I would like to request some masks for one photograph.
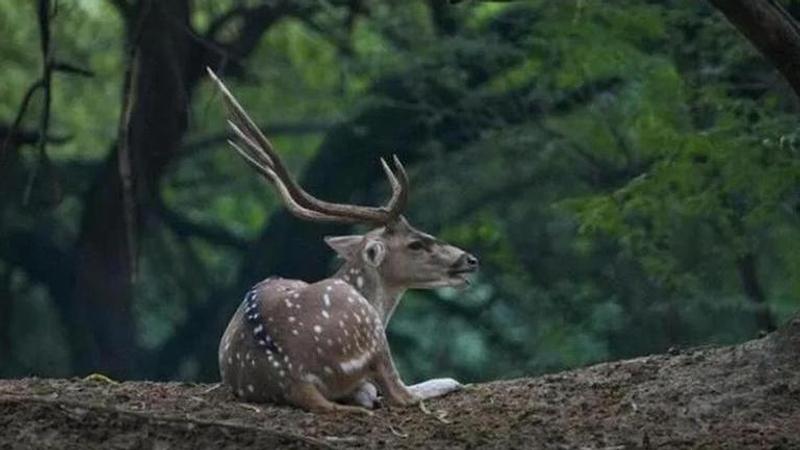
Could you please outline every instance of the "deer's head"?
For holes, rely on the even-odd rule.
[[[362,235],[329,237],[325,240],[342,258],[354,265],[363,266],[365,271],[372,271],[388,286],[394,288],[415,288],[420,289],[450,286],[459,286],[469,283],[468,275],[475,272],[478,267],[478,260],[470,254],[411,226],[403,216],[399,216],[395,221]]]
[[[335,203],[320,200],[305,191],[290,175],[269,141],[261,132],[230,92],[209,68],[209,73],[220,89],[230,114],[229,123],[239,141],[228,141],[245,160],[277,189],[288,209],[297,217],[313,221],[368,224],[376,227],[364,235],[330,237],[325,240],[336,252],[350,264],[379,280],[381,284],[394,289],[460,286],[468,282],[467,275],[478,270],[478,260],[472,255],[415,228],[401,215],[407,203],[409,183],[405,169],[397,157],[392,158],[393,170],[383,158],[381,164],[392,188],[392,196],[384,207],[374,207]]]

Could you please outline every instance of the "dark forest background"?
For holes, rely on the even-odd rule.
[[[691,0],[474,2],[331,0],[95,0],[0,2],[0,376],[82,376],[96,371],[118,378],[216,380],[216,342],[249,285],[271,274],[313,280],[331,273],[336,263],[322,236],[353,231],[340,226],[304,223],[289,216],[274,194],[226,145],[227,132],[219,98],[205,76],[206,65],[218,71],[265,130],[306,188],[324,199],[378,204],[388,191],[377,158],[396,153],[408,166],[413,184],[409,218],[420,227],[480,256],[483,270],[470,289],[407,293],[389,329],[391,346],[407,382],[434,376],[454,376],[465,381],[518,377],[687,346],[741,342],[775,328],[798,310],[800,287],[800,129],[797,125],[798,104],[788,83],[711,4]],[[798,2],[782,2],[788,13],[800,18]]]

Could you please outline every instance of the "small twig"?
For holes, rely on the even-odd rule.
[[[449,414],[446,410],[438,410],[434,413],[428,409],[424,402],[425,401],[419,401],[419,409],[426,415],[432,416],[439,421],[445,424],[451,423],[450,421],[444,418]]]
[[[80,76],[88,78],[93,78],[95,74],[91,70],[73,65],[73,64],[61,61],[53,61],[51,65],[52,70],[63,73],[68,74]]]
[[[203,391],[203,394],[207,394],[215,390],[220,388],[223,385],[220,383],[216,383],[209,388]]]
[[[435,415],[434,413],[435,418],[442,423],[446,424],[450,424],[451,422],[445,418],[449,413],[445,410],[437,410]]]
[[[389,424],[388,427],[392,434],[401,438],[406,438],[409,436],[408,433],[403,433],[396,429],[393,425]]]
[[[339,442],[352,443],[357,442],[360,440],[358,438],[350,436],[344,437],[331,436],[327,436],[323,439],[333,442]]]
[[[420,400],[419,404],[419,408],[423,413],[427,415],[431,415],[432,414],[430,410],[427,407],[424,402],[424,400]]]
[[[253,405],[246,403],[238,403],[238,405],[246,409],[252,410],[253,411],[257,413],[261,413],[261,410],[257,407]]]

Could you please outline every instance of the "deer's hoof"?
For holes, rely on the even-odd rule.
[[[374,409],[379,405],[379,399],[377,389],[372,383],[364,382],[352,396],[349,403],[363,407],[363,408]]]

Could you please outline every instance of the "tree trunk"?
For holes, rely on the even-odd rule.
[[[87,194],[80,234],[76,246],[75,287],[73,293],[75,316],[71,322],[76,361],[76,372],[99,371],[114,376],[136,376],[135,319],[132,314],[134,256],[136,243],[129,231],[143,224],[143,219],[157,192],[158,181],[166,164],[177,151],[186,127],[190,88],[187,84],[187,64],[191,54],[188,0],[163,1],[141,2],[134,20],[137,26],[128,28],[135,34],[130,41],[135,48],[125,101],[130,110],[122,123],[120,145],[112,153]],[[129,166],[132,180],[129,202],[125,199],[120,166]],[[119,153],[123,145],[127,151]]]

